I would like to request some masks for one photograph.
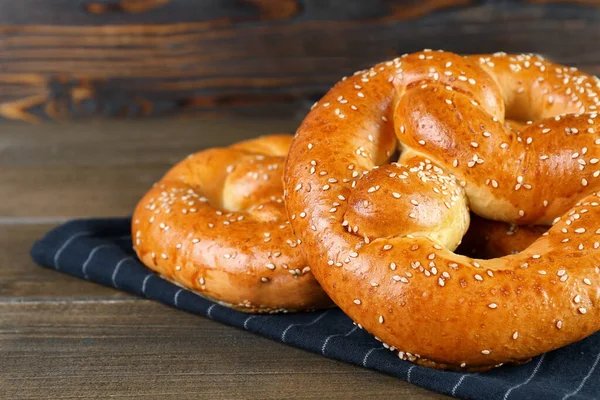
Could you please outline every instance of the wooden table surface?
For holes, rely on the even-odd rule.
[[[141,397],[160,398],[258,398],[262,399],[321,398],[364,398],[393,397],[414,399],[443,397],[387,375],[334,361],[144,299],[129,295],[36,266],[28,256],[32,242],[62,221],[76,217],[129,215],[140,195],[172,164],[189,153],[211,146],[222,145],[263,133],[292,131],[299,121],[252,120],[246,121],[189,120],[90,121],[65,124],[32,125],[5,122],[0,127],[0,322],[0,399]]]

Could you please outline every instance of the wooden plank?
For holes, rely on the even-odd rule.
[[[190,153],[212,146],[225,146],[242,139],[275,132],[291,132],[298,121],[224,121],[218,122],[189,120],[167,121],[146,120],[138,123],[127,121],[109,121],[89,123],[47,125],[43,127],[20,124],[4,125],[0,141],[0,194],[4,199],[0,204],[0,222],[4,219],[14,223],[16,218],[56,217],[61,218],[95,216],[130,216],[141,195],[175,163]]]
[[[132,120],[92,120],[53,124],[33,125],[11,122],[2,123],[0,138],[0,168],[9,167],[97,166],[120,166],[126,169],[132,166],[158,165],[163,166],[175,163],[189,154],[209,147],[227,146],[235,142],[265,134],[276,133],[293,133],[301,121],[300,117],[293,119],[235,119],[225,120],[203,119],[180,119],[174,120],[162,119]],[[2,193],[3,189],[0,183],[0,192],[5,195],[9,192]],[[25,180],[22,186],[27,186]]]
[[[328,2],[317,0],[125,0],[85,0],[75,4],[70,0],[21,0],[17,3],[6,0],[1,0],[0,5],[0,24],[17,25],[102,25],[105,19],[99,17],[108,17],[110,22],[122,25],[130,23],[144,23],[163,24],[177,22],[192,23],[204,29],[237,24],[254,24],[268,22],[287,21],[297,18],[305,18],[339,20],[356,20],[385,17],[391,14],[398,19],[407,19],[416,18],[431,12],[473,3],[473,0],[413,0],[400,2],[376,0],[366,4],[360,0],[351,0]]]
[[[97,300],[118,300],[133,299],[134,297],[118,291],[85,281],[35,265],[28,254],[34,241],[38,239],[54,225],[48,224],[20,224],[16,225],[0,225],[0,302],[8,302],[66,300],[92,301]]]
[[[9,201],[0,203],[0,217],[21,217],[30,218],[51,216],[56,217],[105,216],[126,216],[131,214],[135,206],[145,191],[162,176],[170,165],[141,165],[125,167],[103,166],[81,166],[74,168],[69,166],[43,167],[3,167],[0,183],[3,192],[10,193]]]
[[[92,0],[81,2],[46,0],[0,1],[0,118],[34,121],[94,115],[113,116],[139,116],[201,113],[218,116],[295,116],[306,111],[310,104],[342,76],[390,57],[435,45],[458,53],[513,52],[539,52],[559,62],[576,65],[592,72],[599,71],[600,53],[594,49],[600,37],[600,13],[596,8],[600,3],[582,0],[555,4],[552,0],[530,1],[476,2],[465,0],[438,0],[399,2],[387,0],[330,2],[314,0],[214,0],[210,1],[178,0]]]
[[[0,395],[4,398],[38,398],[43,393],[44,398],[98,398],[117,397],[230,399],[235,398],[278,399],[317,398],[321,399],[340,398],[350,399],[379,398],[405,398],[416,399],[445,398],[386,375],[334,361],[195,316],[148,301],[113,303],[0,303],[0,351],[3,365],[0,369]]]

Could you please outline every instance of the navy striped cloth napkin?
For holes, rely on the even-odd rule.
[[[385,348],[367,332],[359,329],[339,308],[308,313],[273,315],[250,315],[223,307],[162,279],[141,264],[133,253],[130,232],[130,218],[114,218],[71,221],[52,230],[33,246],[31,253],[37,263],[64,273],[141,296],[245,330],[334,359],[383,372],[436,392],[467,399],[600,399],[600,333],[564,348],[539,356],[524,365],[516,367],[501,367],[485,373],[468,373],[440,371],[418,366],[401,360]]]

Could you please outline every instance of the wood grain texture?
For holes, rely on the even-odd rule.
[[[191,153],[212,147],[227,146],[242,140],[273,133],[286,133],[293,134],[301,119],[197,119],[150,119],[141,121],[129,120],[88,120],[69,123],[48,123],[34,128],[30,125],[16,122],[3,122],[0,126],[0,168],[9,167],[101,166],[120,166],[125,169],[130,166],[158,166],[171,165]]]
[[[597,72],[600,59],[596,44],[600,38],[600,2],[580,0],[564,1],[541,0],[521,1],[429,0],[423,1],[359,0],[87,0],[74,2],[69,0],[0,0],[0,117],[34,122],[46,119],[63,119],[81,116],[110,116],[131,117],[161,115],[185,115],[199,113],[215,116],[273,116],[296,117],[303,114],[316,99],[343,75],[403,53],[426,48],[442,48],[461,53],[492,52],[502,50],[509,52],[539,52],[559,62],[583,67],[590,72]]]
[[[0,203],[0,223],[4,220],[12,221],[16,218],[26,218],[32,220],[43,217],[67,218],[93,216],[123,216],[130,215],[141,196],[174,164],[189,154],[210,147],[225,146],[243,139],[269,133],[292,132],[297,121],[244,120],[230,121],[207,121],[191,120],[157,121],[148,120],[138,124],[131,121],[106,121],[82,122],[75,124],[49,124],[34,130],[27,124],[3,124],[0,139],[0,190],[5,200]]]
[[[195,398],[206,399],[298,399],[303,398],[324,399],[405,398],[416,399],[445,398],[386,375],[334,361],[193,315],[184,313],[150,301],[133,300],[114,302],[44,302],[0,303],[0,353],[2,357],[0,372],[0,397],[8,399],[43,398],[130,398],[137,397],[167,399]]]
[[[142,194],[156,181],[161,177],[168,167],[167,163],[162,165],[141,165],[126,167],[83,167],[58,166],[50,168],[42,167],[3,167],[0,179],[0,186],[11,194],[11,202],[0,202],[0,216],[13,217],[26,217],[30,218],[43,216],[64,217],[93,216],[105,217],[117,215],[128,216]]]
[[[18,224],[0,224],[0,302],[47,301],[61,301],[74,300],[85,301],[131,299],[135,297],[118,291],[85,281],[35,265],[28,254],[34,241],[40,238],[54,226],[50,224]]]

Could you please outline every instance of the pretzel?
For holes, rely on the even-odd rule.
[[[398,57],[341,80],[313,108],[299,127],[288,156],[285,171],[286,207],[295,233],[311,251],[306,254],[314,275],[335,303],[351,318],[398,353],[399,357],[424,365],[443,369],[485,370],[504,363],[522,363],[536,355],[579,340],[600,329],[600,267],[600,210],[598,197],[600,146],[598,110],[599,79],[533,55],[507,55],[503,53],[463,57],[452,53],[427,51]],[[469,225],[469,209],[481,217],[517,225],[554,223],[552,227],[520,253],[484,260],[453,253]],[[401,152],[398,162],[388,163],[398,147]]]
[[[239,143],[230,147],[210,149],[192,155],[174,166],[140,201],[133,216],[132,230],[135,251],[144,264],[164,277],[203,296],[238,310],[255,313],[270,313],[308,310],[326,307],[332,304],[311,274],[287,220],[282,198],[283,190],[281,180],[283,162],[291,141],[290,135],[272,135]]]

